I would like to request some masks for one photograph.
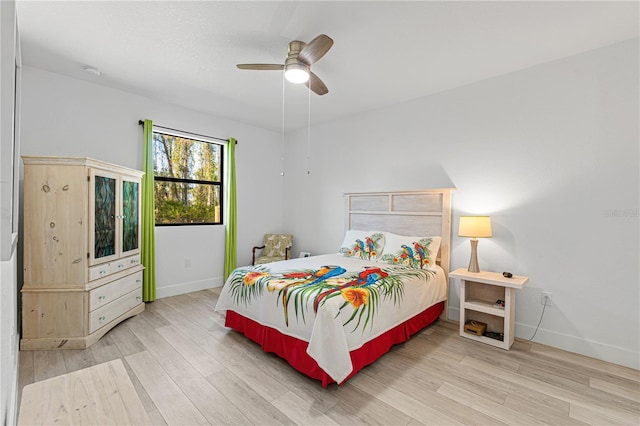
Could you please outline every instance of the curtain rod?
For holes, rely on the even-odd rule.
[[[221,138],[205,135],[193,133],[171,128],[166,127],[153,124],[154,127],[156,127],[167,130],[174,131],[186,134],[203,137],[209,138],[221,141],[230,142],[228,141],[230,140]],[[143,120],[139,120],[138,124],[140,125],[144,125],[144,121]],[[236,142],[236,146],[238,144],[237,140]]]

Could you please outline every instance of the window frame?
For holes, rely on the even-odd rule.
[[[225,224],[224,210],[225,186],[224,177],[225,151],[226,143],[221,141],[214,140],[205,136],[159,127],[153,126],[152,131],[152,144],[154,144],[153,137],[153,133],[168,135],[188,139],[199,142],[212,144],[220,146],[219,181],[214,181],[158,176],[155,175],[155,157],[154,160],[154,181],[159,181],[189,184],[198,184],[211,185],[219,188],[220,222],[201,222],[179,223],[159,223],[155,222],[155,210],[154,217],[155,226],[159,227],[174,226],[219,226]],[[155,199],[155,184],[154,186],[154,201]]]

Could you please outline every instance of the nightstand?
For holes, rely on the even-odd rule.
[[[515,290],[524,288],[528,281],[528,277],[514,275],[512,278],[506,278],[500,273],[482,271],[476,273],[470,272],[465,268],[460,268],[448,274],[452,278],[460,279],[460,336],[509,350],[514,340],[515,308]],[[485,336],[478,336],[464,331],[464,324],[469,321],[477,321],[487,324],[487,332],[502,333],[503,340]],[[504,307],[494,306],[497,300],[504,300]]]

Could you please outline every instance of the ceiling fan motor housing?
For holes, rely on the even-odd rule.
[[[288,49],[288,55],[287,59],[291,59],[292,58],[297,59],[298,55],[302,49],[306,46],[306,43],[301,41],[296,40],[289,42]]]

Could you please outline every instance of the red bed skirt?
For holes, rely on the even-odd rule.
[[[297,370],[310,377],[321,381],[323,388],[335,382],[306,352],[308,343],[302,340],[282,334],[278,330],[260,324],[233,311],[228,310],[226,316],[226,326],[242,333],[247,337],[260,345],[265,352],[272,352],[285,359]],[[350,353],[353,369],[351,373],[341,384],[353,377],[360,370],[370,364],[387,352],[393,345],[407,341],[414,334],[437,319],[443,311],[445,302],[440,302],[405,322],[395,327]]]

